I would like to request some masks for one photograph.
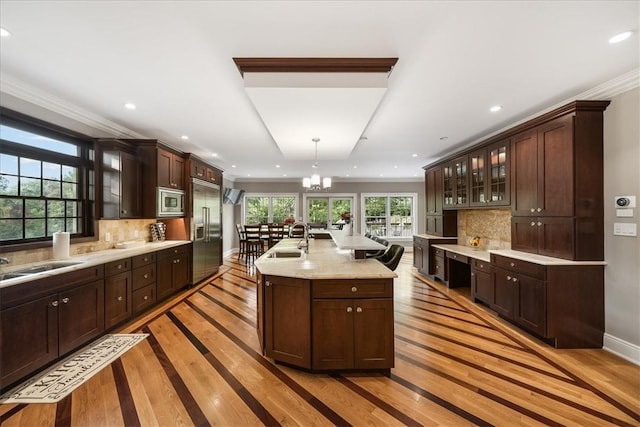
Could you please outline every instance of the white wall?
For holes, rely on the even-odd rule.
[[[604,114],[604,191],[605,213],[605,259],[607,263],[605,270],[605,348],[640,365],[640,237],[613,236],[613,222],[632,222],[638,224],[640,215],[640,208],[635,208],[633,218],[615,218],[614,196],[627,195],[635,195],[640,198],[640,89],[636,88],[612,98],[611,103]]]

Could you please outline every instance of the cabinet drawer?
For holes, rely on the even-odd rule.
[[[152,253],[144,254],[133,257],[132,258],[132,268],[136,268],[151,264],[155,264],[156,258],[156,254],[157,253],[153,252]]]
[[[158,253],[158,260],[175,257],[176,255],[184,253],[189,251],[189,245],[185,245],[177,247],[176,247],[163,250]]]
[[[476,259],[472,259],[472,268],[477,270],[482,271],[490,272],[490,268],[491,266],[489,262],[487,262],[480,260]]]
[[[155,282],[156,280],[156,265],[152,264],[142,267],[133,270],[133,290],[139,289]]]
[[[434,264],[433,275],[436,277],[440,278],[442,281],[446,281],[448,278],[446,272],[446,267],[445,258],[442,256],[436,256],[433,258]]]
[[[467,256],[448,251],[446,253],[446,257],[454,260],[457,261],[468,264],[469,263],[469,259]]]
[[[115,261],[105,264],[105,276],[109,276],[120,273],[125,271],[129,271],[131,268],[131,258],[124,259]]]
[[[390,298],[393,294],[393,284],[392,279],[373,279],[369,280],[312,280],[312,298],[369,298],[373,297],[378,298]]]
[[[138,313],[155,304],[156,298],[156,288],[155,284],[149,285],[134,291],[132,297],[133,312]]]
[[[542,265],[529,262],[494,254],[491,254],[491,263],[498,267],[499,267],[544,280],[545,279],[546,267]]]
[[[434,256],[438,256],[443,257],[445,256],[445,250],[433,247],[432,248],[432,253]]]
[[[428,240],[421,237],[415,236],[413,238],[414,243],[415,243],[422,246],[427,246],[428,244]]]

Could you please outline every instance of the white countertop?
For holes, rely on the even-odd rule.
[[[71,257],[63,260],[49,260],[27,264],[3,266],[2,273],[9,273],[19,270],[36,267],[46,264],[60,262],[77,262],[78,264],[46,271],[6,280],[0,281],[0,288],[16,285],[45,277],[57,275],[125,258],[165,249],[190,243],[190,241],[174,240],[159,242],[146,242],[143,246],[127,249],[111,249],[77,255]]]
[[[444,250],[488,262],[490,262],[490,255],[494,254],[508,257],[541,265],[553,266],[600,265],[606,265],[606,261],[575,261],[558,258],[550,257],[513,250],[477,250],[472,247],[454,244],[436,244],[431,246]]]
[[[347,235],[344,230],[332,230],[330,233],[333,240],[339,249],[360,250],[382,250],[386,249],[386,246],[372,239],[359,234]]]
[[[438,239],[445,240],[447,239],[457,241],[457,237],[444,237],[435,235],[425,234],[416,234],[413,236],[431,240]]]
[[[355,259],[350,249],[341,249],[337,247],[333,240],[325,239],[316,240],[312,239],[309,242],[309,253],[304,255],[300,258],[270,258],[268,254],[280,250],[295,250],[300,239],[284,239],[255,261],[255,266],[262,274],[305,279],[355,279],[378,278],[394,278],[398,276],[375,259]]]

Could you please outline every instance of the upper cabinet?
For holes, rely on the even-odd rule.
[[[497,206],[510,206],[510,191],[509,168],[510,140],[506,139],[474,151],[469,156],[470,180],[469,179],[470,195],[469,206],[474,207]]]
[[[442,167],[443,173],[443,206],[446,208],[464,208],[469,207],[469,199],[468,195],[469,183],[469,156],[465,155],[457,158],[445,163]]]
[[[157,148],[157,186],[174,189],[184,189],[184,175],[185,159],[180,155],[161,148]]]
[[[443,199],[444,201],[443,188],[444,183],[443,176],[443,166],[437,166],[427,170],[425,173],[426,215],[426,233],[430,235],[439,236],[446,236],[448,237],[457,235],[457,211],[443,211]]]
[[[187,157],[188,168],[191,177],[222,186],[222,171],[219,170],[208,164],[191,154],[188,154]]]
[[[141,165],[133,149],[117,140],[99,140],[98,145],[99,149],[102,183],[101,190],[102,198],[100,217],[106,219],[133,218],[142,218],[141,183]]]

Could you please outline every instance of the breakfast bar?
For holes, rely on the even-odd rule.
[[[381,371],[388,374],[394,363],[394,349],[393,280],[397,275],[375,259],[359,259],[352,254],[350,249],[338,247],[334,241],[327,239],[310,239],[308,253],[297,249],[297,239],[285,239],[256,260],[258,333],[263,354],[277,362],[315,372],[332,371]]]

